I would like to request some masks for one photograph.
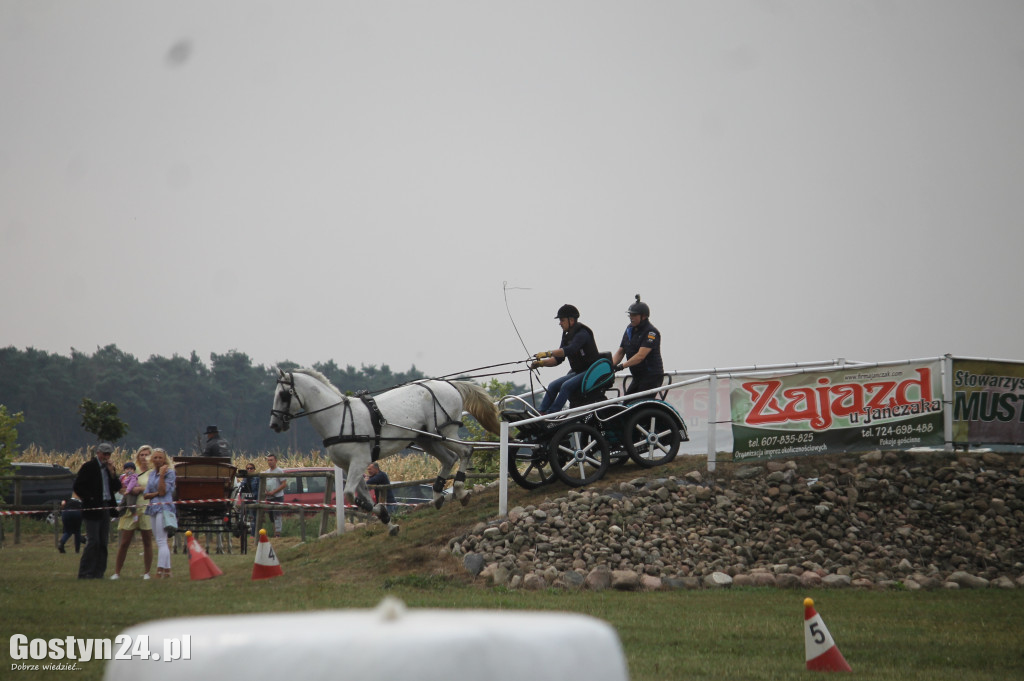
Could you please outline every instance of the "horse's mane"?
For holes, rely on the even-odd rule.
[[[320,372],[314,369],[306,368],[293,369],[293,373],[299,373],[307,375],[323,384],[327,388],[340,397],[342,397],[342,394],[339,389],[335,386]]]

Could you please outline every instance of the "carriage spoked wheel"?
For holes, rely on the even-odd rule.
[[[551,482],[556,476],[551,466],[551,461],[546,450],[523,447],[519,447],[516,452],[510,452],[508,464],[509,474],[520,487],[529,490],[535,489]]]
[[[642,467],[649,468],[669,463],[676,457],[681,441],[680,429],[674,419],[663,410],[652,408],[639,409],[627,419],[622,437],[624,445],[631,459]]]
[[[551,463],[557,477],[569,486],[578,487],[597,481],[605,474],[610,462],[609,444],[597,429],[584,423],[570,423],[559,429],[550,441],[548,450]]]

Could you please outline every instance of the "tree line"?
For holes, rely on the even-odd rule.
[[[285,434],[274,434],[268,426],[278,366],[286,371],[299,366],[287,360],[270,367],[254,364],[247,354],[234,350],[221,354],[211,353],[208,367],[194,351],[186,358],[176,354],[170,358],[154,356],[142,361],[110,344],[89,355],[72,349],[70,357],[29,348],[24,350],[8,347],[0,349],[0,402],[10,415],[21,413],[23,419],[17,426],[19,446],[35,445],[47,451],[72,451],[95,444],[95,438],[83,428],[79,407],[83,399],[116,404],[120,418],[128,425],[128,432],[118,445],[133,448],[145,443],[166,448],[172,455],[181,450],[190,455],[201,449],[202,435],[207,425],[217,425],[235,452],[293,451],[305,452],[321,448],[313,428],[293,427]],[[366,390],[375,392],[426,377],[413,366],[407,372],[393,372],[388,365],[340,368],[333,360],[312,365],[344,393]]]

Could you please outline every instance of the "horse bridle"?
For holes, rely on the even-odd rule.
[[[287,387],[279,393],[279,394],[285,410],[271,409],[271,415],[277,417],[286,423],[299,418],[305,417],[331,409],[345,403],[347,400],[344,398],[340,401],[317,410],[307,411],[303,403],[301,398],[295,388],[293,374],[290,372],[283,375],[276,380],[276,384]],[[287,410],[293,396],[302,410],[301,412],[293,415]]]

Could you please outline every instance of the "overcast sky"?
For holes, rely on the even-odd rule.
[[[113,344],[139,358],[244,351],[258,364],[325,361],[442,374],[525,357],[504,300],[530,353],[558,346],[557,307],[573,302],[605,350],[617,348],[635,292],[650,304],[668,368],[691,369],[837,358],[876,362],[951,354],[1024,359],[1021,270],[1024,262],[1024,2],[980,0],[577,2],[343,2],[97,2],[0,0],[0,345],[68,354]]]

